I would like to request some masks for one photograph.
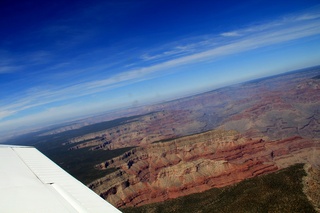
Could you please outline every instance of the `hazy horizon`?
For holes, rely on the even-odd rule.
[[[125,107],[129,107],[173,99],[250,80],[319,65],[320,53],[320,6],[318,1],[286,1],[276,2],[271,5],[269,1],[245,2],[232,1],[220,2],[211,1],[199,3],[192,1],[182,4],[176,1],[95,1],[87,2],[82,0],[75,2],[49,2],[35,1],[19,3],[8,2],[0,3],[1,26],[3,30],[0,34],[0,133],[4,135],[28,128],[38,128]]]
[[[236,82],[231,84],[215,88],[209,88],[205,90],[201,91],[194,91],[194,93],[171,98],[164,100],[159,100],[134,106],[125,106],[118,108],[105,111],[96,112],[91,114],[85,114],[70,118],[66,118],[66,119],[51,123],[47,123],[43,126],[36,125],[34,126],[29,126],[25,128],[21,128],[20,131],[14,130],[11,132],[7,132],[6,134],[2,133],[4,137],[0,139],[0,144],[11,138],[22,135],[34,132],[45,131],[50,131],[61,127],[70,125],[85,121],[85,120],[119,111],[129,109],[136,108],[164,103],[194,96],[195,95],[200,95],[207,92],[212,92],[226,87],[233,86],[256,80],[275,76],[285,74],[289,74],[298,71],[302,71],[306,69],[310,69],[320,67],[320,64],[315,66],[302,68],[301,69],[293,70],[288,71],[279,73],[278,74],[265,76],[258,78],[249,79],[245,81]]]

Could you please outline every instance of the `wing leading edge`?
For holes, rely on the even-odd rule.
[[[0,146],[0,154],[1,158],[0,165],[0,209],[4,212],[104,212],[119,213],[120,211],[104,200],[61,168],[40,152],[33,147],[13,146]]]

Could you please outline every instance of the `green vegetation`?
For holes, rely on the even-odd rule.
[[[51,140],[34,144],[35,147],[73,176],[83,183],[87,184],[93,181],[98,178],[102,177],[110,173],[115,171],[115,169],[99,170],[94,168],[95,165],[118,156],[128,151],[134,147],[128,147],[119,149],[111,150],[97,150],[93,151],[89,150],[91,148],[85,148],[73,150],[67,150],[71,147],[76,145],[77,143],[65,145],[61,144],[66,141],[59,138],[54,138]]]
[[[69,173],[83,183],[88,184],[96,179],[104,176],[115,171],[117,169],[98,170],[94,168],[95,165],[110,159],[118,156],[133,148],[134,147],[129,147],[120,149],[110,150],[102,150],[90,151],[89,148],[85,148],[76,150],[68,150],[63,147],[48,151],[47,153],[48,157],[58,164]]]
[[[89,151],[90,148],[86,148],[75,150],[67,150],[71,147],[76,145],[77,143],[62,145],[64,143],[75,137],[107,129],[118,126],[122,124],[128,123],[144,115],[137,116],[125,117],[110,121],[95,124],[83,127],[78,129],[67,131],[52,135],[38,136],[42,133],[49,131],[49,130],[31,133],[6,141],[7,144],[20,145],[27,145],[35,147],[77,179],[85,184],[87,184],[96,179],[105,176],[105,175],[115,171],[115,169],[99,170],[94,168],[95,165],[120,155],[133,148],[131,147],[113,150],[103,150]]]
[[[122,209],[123,213],[146,212],[220,212],[285,212],[297,212],[301,213],[306,212],[311,213],[316,212],[308,201],[302,190],[302,177],[306,175],[302,163],[274,173],[246,180],[234,185],[218,189],[216,188],[203,192],[159,203],[151,204],[139,207]]]
[[[43,133],[50,131],[51,130],[44,130],[37,132],[30,133],[16,137],[5,142],[7,144],[32,145],[33,146],[40,147],[45,150],[51,147],[52,143],[59,142],[66,142],[70,139],[79,136],[108,129],[127,123],[129,123],[138,118],[145,115],[137,115],[139,116],[124,117],[117,119],[94,124],[82,127],[82,128],[67,131],[52,135],[40,136]]]

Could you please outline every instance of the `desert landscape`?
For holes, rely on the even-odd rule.
[[[87,186],[116,207],[123,209],[167,201],[217,188],[233,186],[242,181],[260,176],[275,173],[299,164],[305,164],[304,191],[315,209],[319,209],[319,168],[316,163],[309,163],[317,161],[320,154],[320,67],[315,67],[296,71],[243,83],[164,103],[139,107],[127,111],[121,110],[108,121],[108,115],[101,116],[96,122],[82,120],[75,123],[34,134],[32,140],[38,141],[34,145],[53,159],[61,166],[84,182]],[[74,155],[73,160],[61,155]]]
[[[3,185],[1,209],[13,210],[30,204],[29,212],[42,212],[39,204],[51,203],[51,199],[28,201],[22,198],[32,198],[28,192],[15,196],[26,174],[46,191],[52,188],[52,196],[68,202],[62,208],[76,211],[95,212],[104,206],[124,213],[193,212],[268,212],[287,213],[320,212],[320,4],[318,0],[273,1],[261,0],[228,1],[110,0],[46,1],[34,0],[30,1],[0,1],[0,64],[0,145],[11,159],[27,162],[16,150],[37,150],[44,155],[31,162],[36,163],[48,158],[68,173],[79,186],[95,197],[99,205],[87,198],[76,199],[83,194],[70,192],[67,178],[59,178],[40,183],[35,168],[26,163],[20,165],[31,173],[20,174],[11,160],[2,160]],[[44,169],[46,176],[49,166],[38,166]],[[41,198],[43,193],[31,190]],[[63,191],[59,188],[66,181]],[[12,198],[7,196],[10,191]]]
[[[206,193],[210,190],[236,186],[246,180],[275,174],[285,169],[296,168],[295,165],[306,165],[298,171],[306,171],[299,177],[303,194],[314,209],[319,210],[319,183],[320,129],[320,67],[313,67],[308,69],[300,70],[230,86],[200,94],[163,103],[143,106],[94,117],[60,127],[56,127],[29,135],[25,143],[32,141],[35,146],[109,202],[119,208],[129,212],[150,205],[167,205],[161,203],[174,202],[178,198],[191,196],[196,193]]]

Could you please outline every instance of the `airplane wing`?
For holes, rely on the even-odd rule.
[[[40,152],[35,147],[19,146],[10,146],[2,145],[0,148],[0,208],[1,212],[72,212],[104,212],[119,213],[120,211],[114,207],[65,171]]]

